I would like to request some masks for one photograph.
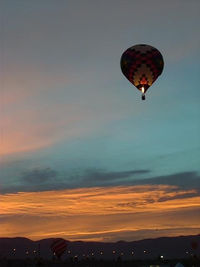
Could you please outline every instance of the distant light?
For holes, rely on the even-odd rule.
[[[133,255],[134,253],[132,250],[131,254]]]
[[[101,250],[100,254],[103,255],[103,252]]]
[[[162,255],[159,257],[162,259],[165,257]]]
[[[125,254],[122,252],[121,255],[122,256]]]
[[[68,251],[68,254],[72,253],[70,252],[72,251]]]
[[[114,249],[112,253],[115,254],[116,252]]]
[[[145,253],[148,251],[144,250],[144,254]]]
[[[14,248],[13,250],[15,253],[16,249],[16,248]]]
[[[93,256],[94,256],[94,253],[90,254]]]

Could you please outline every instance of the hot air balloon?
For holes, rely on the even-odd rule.
[[[65,251],[66,251],[67,245],[66,241],[64,239],[60,238],[55,238],[57,239],[54,239],[50,247],[53,253],[53,254],[57,256],[57,258],[60,258]]]
[[[121,70],[124,75],[136,88],[142,92],[142,100],[145,100],[145,94],[148,89],[162,73],[164,64],[163,58],[160,52],[155,48],[149,45],[143,44],[139,44],[133,46],[129,48],[122,54],[121,59]]]

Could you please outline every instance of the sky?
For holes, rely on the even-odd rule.
[[[17,0],[0,0],[1,15],[0,28],[1,39],[0,44],[0,237],[10,237],[23,236],[35,240],[51,237],[61,237],[72,241],[76,240],[113,242],[120,240],[130,241],[157,237],[196,234],[200,234],[200,114],[199,101],[200,53],[199,19],[200,5],[199,0],[171,0],[167,1],[149,0],[117,0],[99,1],[47,0],[37,1]],[[156,47],[162,53],[165,64],[163,73],[147,92],[145,101],[141,101],[141,95],[122,74],[120,68],[120,56],[130,46],[143,43]]]

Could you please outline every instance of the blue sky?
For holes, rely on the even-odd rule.
[[[199,185],[200,158],[199,143],[200,126],[199,119],[199,80],[200,74],[199,63],[200,57],[199,52],[200,38],[198,33],[200,4],[198,1],[170,1],[166,2],[154,0],[148,1],[63,1],[28,1],[20,0],[16,2],[2,0],[1,5],[1,71],[1,97],[0,101],[1,139],[1,159],[0,190],[2,194],[22,192],[38,192],[70,189],[115,186],[133,186],[137,184],[148,184],[147,178],[157,184],[156,178],[163,178],[163,184],[180,186],[181,190],[184,184],[188,186],[188,178],[195,181],[189,189],[196,190]],[[124,50],[133,45],[145,43],[156,47],[162,53],[165,64],[163,73],[148,91],[146,101],[141,101],[139,92],[125,79],[120,69],[120,57]],[[173,178],[178,176],[179,180],[173,183]],[[180,182],[181,176],[184,182]]]

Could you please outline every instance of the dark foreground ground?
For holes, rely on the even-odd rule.
[[[83,267],[175,267],[175,266],[178,262],[182,263],[185,267],[200,267],[200,260],[196,258],[197,259],[185,259],[161,260],[163,261],[157,260],[151,260],[145,261],[139,260],[123,261],[120,259],[111,261],[101,260],[89,259],[78,261],[73,259],[64,261],[50,261],[39,259],[33,259],[35,260],[28,259],[22,260],[18,259],[0,259],[0,267],[43,267],[41,266],[48,267]]]

